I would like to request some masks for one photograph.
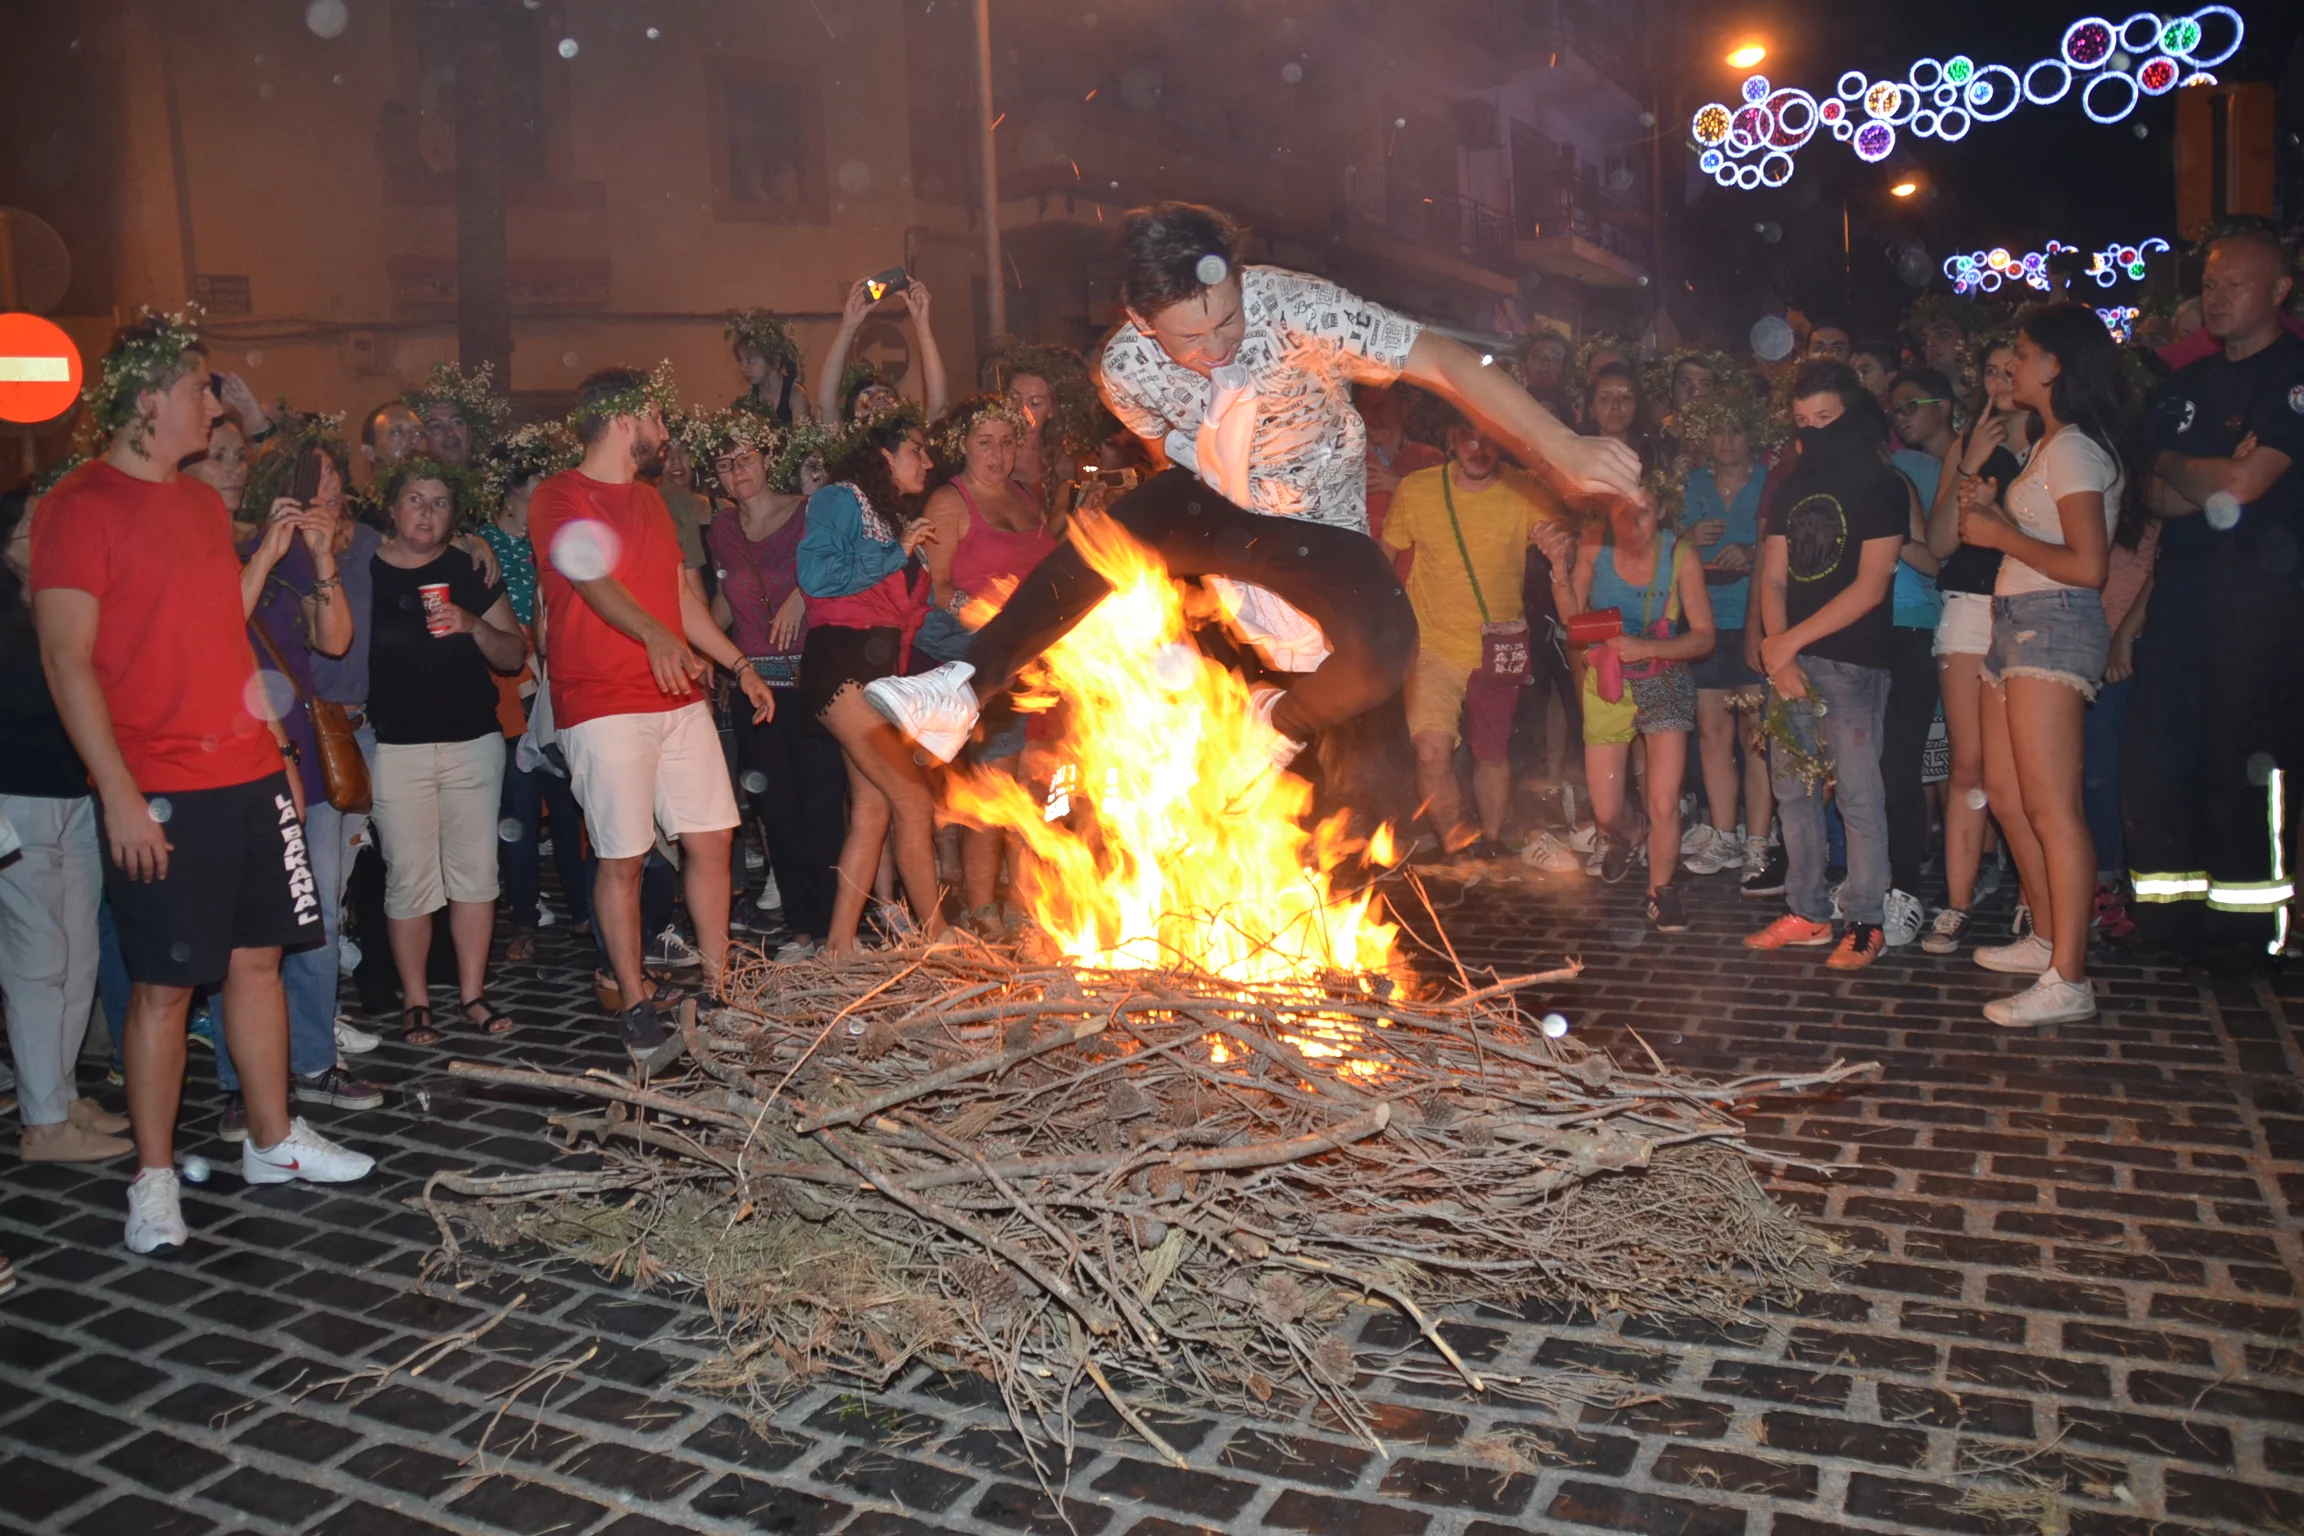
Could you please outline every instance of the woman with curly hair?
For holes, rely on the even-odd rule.
[[[814,412],[804,385],[805,355],[786,322],[766,309],[753,309],[730,314],[725,332],[746,387],[733,403],[735,408],[753,412],[785,426],[814,422]]]
[[[837,866],[838,880],[823,949],[834,958],[851,953],[882,850],[893,826],[895,865],[917,925],[932,935],[943,929],[933,852],[934,800],[911,747],[865,699],[864,684],[896,674],[919,609],[909,572],[913,555],[937,535],[930,521],[906,516],[926,488],[932,466],[923,429],[907,410],[881,415],[850,435],[829,468],[834,480],[809,498],[796,566],[810,626],[802,651],[796,702],[838,741],[846,764],[850,795],[849,823]]]
[[[1019,444],[1031,421],[1006,395],[978,395],[960,403],[942,425],[937,445],[943,461],[960,465],[958,471],[929,497],[924,513],[937,535],[926,551],[934,605],[914,640],[911,670],[918,672],[965,658],[973,634],[1024,577],[1057,547],[1040,502],[1016,474]],[[997,902],[997,879],[1008,841],[998,828],[968,827],[961,837],[962,888],[968,912],[979,930],[1003,927]],[[1024,722],[1014,719],[989,731],[975,751],[975,762],[984,770],[1014,775],[1026,743]]]

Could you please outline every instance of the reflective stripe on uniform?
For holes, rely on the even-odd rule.
[[[2205,871],[2178,873],[2148,873],[2131,871],[2131,887],[2133,896],[2138,902],[2171,903],[2207,898],[2211,881]]]
[[[2291,881],[2265,881],[2261,882],[2214,882],[2208,890],[2207,901],[2211,909],[2236,912],[2267,911],[2283,906],[2294,898],[2295,888]]]

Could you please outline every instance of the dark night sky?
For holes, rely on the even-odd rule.
[[[2147,99],[2122,123],[2101,127],[2083,114],[2075,92],[2053,106],[2023,106],[1997,124],[1979,124],[1957,145],[1901,134],[1894,158],[1869,166],[1821,133],[1800,154],[1794,180],[1780,191],[1725,192],[1706,181],[1688,212],[1683,249],[1704,252],[1684,320],[1737,334],[1767,298],[1791,302],[1815,313],[1844,310],[1875,331],[1909,304],[1913,291],[1894,280],[1886,248],[1911,237],[1925,245],[1933,271],[1950,252],[2004,244],[2027,250],[2050,238],[2086,245],[2174,236],[2174,98]],[[2055,53],[2065,27],[2085,13],[2084,0],[1905,0],[1789,0],[1725,12],[1695,0],[1691,39],[1707,44],[1715,17],[1747,18],[1772,49],[1760,72],[1823,97],[1844,69],[1901,79],[1913,58],[1960,53],[2017,69]],[[2240,3],[2249,30],[2243,51],[2216,71],[2222,79],[2281,79],[2299,34],[2298,6]],[[1737,75],[1708,46],[1693,64],[1697,82],[1731,101]],[[1907,203],[1887,196],[1891,168],[1916,167],[1927,190]],[[1846,197],[1853,234],[1852,278],[1842,279],[1841,206]],[[1783,227],[1781,243],[1766,245],[1752,227],[1762,221]],[[2131,8],[2112,9],[2115,24]]]

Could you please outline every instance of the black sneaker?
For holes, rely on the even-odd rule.
[[[1740,894],[1747,897],[1769,897],[1783,895],[1788,879],[1788,858],[1782,847],[1770,850],[1764,867],[1756,873],[1748,873],[1740,884]]]
[[[643,1055],[652,1052],[663,1044],[670,1033],[660,1018],[653,1004],[644,1000],[622,1011],[619,1017],[621,1042],[633,1053]]]
[[[676,926],[667,926],[662,932],[649,941],[644,948],[643,963],[645,967],[660,969],[684,969],[697,967],[701,962],[699,953]]]
[[[293,1077],[291,1093],[294,1100],[342,1109],[363,1110],[378,1107],[383,1101],[382,1091],[373,1084],[356,1079],[338,1065],[318,1073]]]
[[[1632,864],[1635,848],[1631,842],[1603,832],[1601,836],[1602,857],[1600,874],[1603,881],[1610,884],[1619,883],[1624,879]]]
[[[1687,931],[1690,925],[1685,914],[1681,893],[1676,887],[1667,886],[1650,890],[1647,897],[1646,912],[1649,920],[1659,933],[1677,933]]]

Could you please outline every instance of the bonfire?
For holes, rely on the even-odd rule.
[[[1279,1416],[1311,1411],[1376,1443],[1362,1393],[1381,1379],[1450,1377],[1473,1394],[1533,1389],[1462,1360],[1439,1325],[1442,1308],[1537,1297],[1726,1319],[1752,1300],[1829,1283],[1829,1247],[1769,1199],[1751,1173],[1734,1107],[1868,1072],[1847,1063],[1807,1076],[1700,1082],[1589,1049],[1523,999],[1574,972],[1475,979],[1445,954],[1417,956],[1392,904],[1419,898],[1382,831],[1362,847],[1336,821],[1308,826],[1309,788],[1275,774],[1246,806],[1220,804],[1214,787],[1251,735],[1246,685],[1192,645],[1193,597],[1109,523],[1074,532],[1116,590],[1027,677],[1032,699],[1066,704],[1067,805],[1051,805],[1011,780],[960,779],[948,798],[963,815],[1014,831],[1029,850],[1021,891],[1034,927],[1016,946],[957,941],[781,966],[737,950],[717,1001],[685,1012],[679,1041],[628,1077],[456,1062],[459,1076],[592,1100],[553,1121],[572,1156],[566,1169],[493,1178],[442,1173],[425,1192],[451,1262],[462,1258],[459,1230],[575,1256],[636,1284],[700,1294],[725,1344],[694,1384],[766,1400],[820,1378],[886,1387],[923,1363],[991,1380],[1027,1444],[1070,1443],[1073,1413],[1094,1393],[1162,1455],[1185,1465],[1144,1412],[1149,1403],[1199,1402]],[[1350,1311],[1366,1304],[1397,1309],[1419,1340],[1409,1354],[1355,1348]]]

